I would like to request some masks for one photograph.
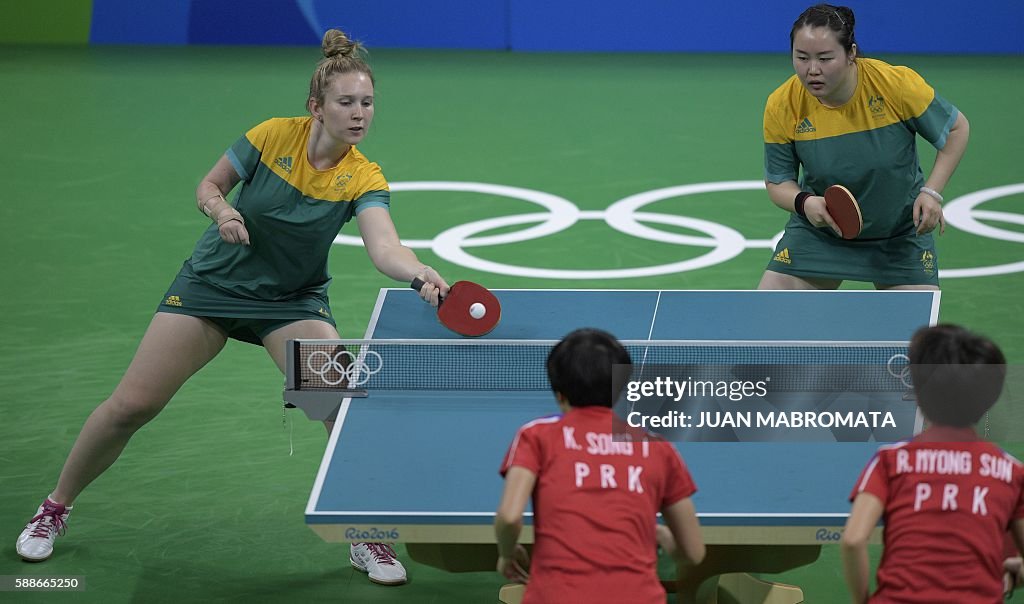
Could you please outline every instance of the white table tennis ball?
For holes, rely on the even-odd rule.
[[[477,319],[484,317],[486,313],[486,309],[484,305],[480,303],[475,303],[470,306],[469,311],[472,318]]]

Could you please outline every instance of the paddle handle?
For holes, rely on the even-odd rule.
[[[411,288],[416,291],[419,292],[426,283],[426,282],[422,280],[415,276],[410,285]],[[439,295],[438,302],[439,307],[443,302],[443,298]]]

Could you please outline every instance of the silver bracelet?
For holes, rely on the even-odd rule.
[[[938,192],[928,187],[924,186],[920,188],[920,192],[927,194],[940,202],[944,202],[943,196]]]

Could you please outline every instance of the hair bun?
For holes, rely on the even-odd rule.
[[[338,56],[349,56],[354,54],[359,45],[349,39],[345,33],[337,29],[330,29],[324,35],[322,42],[322,50],[323,54],[326,58],[330,58]]]

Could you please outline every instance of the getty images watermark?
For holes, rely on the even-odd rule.
[[[688,415],[685,411],[668,410],[656,415],[650,415],[633,409],[626,414],[627,424],[632,427],[651,428],[716,428],[720,427],[773,428],[897,427],[893,413],[889,411],[753,411],[733,410],[695,411]],[[761,381],[720,381],[688,379],[680,381],[665,377],[657,377],[650,381],[632,381],[627,384],[626,400],[633,403],[649,398],[679,402],[684,398],[696,398],[711,397],[737,402],[753,397],[767,397],[771,376],[767,376]]]
[[[622,365],[615,368],[615,387],[622,393],[614,407],[617,419],[630,427],[655,432],[671,440],[697,441],[837,441],[898,440],[912,436],[920,426],[912,391],[908,382],[877,366],[845,365],[654,365],[650,366]]]

